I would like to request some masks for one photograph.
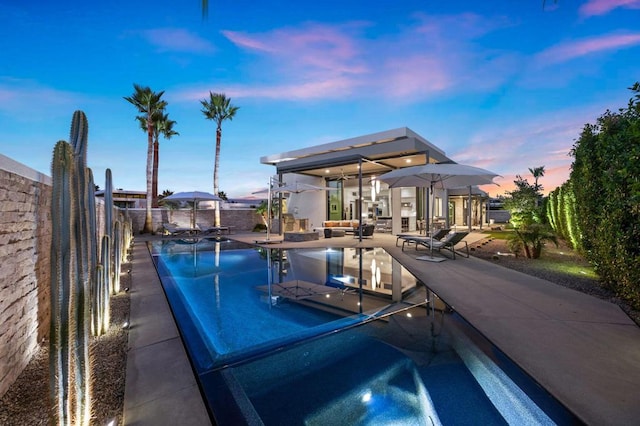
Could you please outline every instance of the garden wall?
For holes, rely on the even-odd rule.
[[[241,209],[221,209],[220,214],[220,219],[221,225],[233,227],[231,232],[238,232],[242,233],[251,232],[256,224],[263,224],[261,216],[254,211],[256,210],[251,208]],[[182,226],[190,226],[191,222],[192,210],[186,209],[174,210],[159,208],[157,209],[152,209],[152,218],[155,232],[162,233],[162,223],[176,223]],[[133,230],[135,234],[140,233],[143,228],[145,219],[146,209],[127,209],[128,213],[132,221]],[[211,209],[203,209],[197,211],[197,223],[210,226],[214,224],[214,218],[215,210]]]
[[[51,222],[50,214],[51,186],[50,178],[0,154],[0,396],[2,396],[26,366],[37,349],[40,341],[49,335],[49,305]]]
[[[48,338],[50,321],[50,292],[51,206],[52,189],[50,177],[31,169],[0,154],[0,396],[2,396],[24,369],[37,349],[39,343]],[[98,242],[104,234],[104,201],[96,198],[96,207]],[[114,209],[114,219],[118,218],[118,209]]]

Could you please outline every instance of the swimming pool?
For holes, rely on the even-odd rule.
[[[210,411],[218,424],[547,424],[575,424],[575,418],[472,328],[383,249],[268,249],[229,241],[205,240],[183,241],[156,241],[151,247],[155,264]]]

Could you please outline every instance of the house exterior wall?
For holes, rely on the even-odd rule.
[[[0,357],[0,396],[4,394],[26,366],[38,348],[38,343],[48,336],[50,315],[49,302],[51,223],[50,207],[51,203],[51,185],[48,177],[0,155]]]

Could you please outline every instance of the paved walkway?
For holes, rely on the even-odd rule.
[[[395,245],[395,235],[375,234],[374,238],[361,242],[349,236],[302,243],[271,244],[272,247],[304,247],[323,246],[346,247],[383,247],[435,292],[586,423],[602,425],[638,425],[640,417],[640,329],[617,306],[593,297],[479,259],[459,257],[439,263],[418,261],[414,249],[403,251]],[[125,398],[125,423],[133,425],[208,425],[209,421],[183,348],[149,256],[142,239],[138,237],[135,250],[131,295],[131,322]],[[242,234],[230,238],[252,243],[257,239],[256,234]],[[468,236],[469,241],[481,238],[480,234],[473,233]]]

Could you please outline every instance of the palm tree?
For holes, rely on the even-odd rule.
[[[153,164],[153,147],[154,125],[153,116],[159,111],[163,111],[168,102],[161,100],[164,90],[157,93],[153,92],[150,88],[141,86],[134,83],[134,92],[132,96],[123,98],[139,109],[137,110],[144,115],[136,117],[139,120],[143,119],[146,123],[146,128],[148,139],[146,177],[147,184],[146,195],[146,214],[144,226],[142,232],[145,233],[153,233],[152,215],[151,210],[153,202],[152,196],[153,192],[152,186]]]
[[[205,99],[200,101],[203,107],[202,111],[206,118],[215,121],[217,125],[216,132],[215,158],[213,184],[214,194],[219,194],[218,175],[220,150],[222,130],[222,122],[225,120],[232,120],[239,108],[235,106],[231,105],[231,100],[221,93],[217,93],[209,92],[209,100]],[[220,226],[220,211],[219,202],[215,202],[215,226]]]
[[[543,188],[542,187],[538,185],[538,179],[544,176],[545,170],[545,166],[538,166],[540,167],[530,168],[528,169],[533,176],[534,178],[534,188],[538,191],[542,190]]]
[[[158,208],[158,178],[159,156],[159,136],[162,134],[167,141],[173,136],[180,134],[172,129],[177,122],[169,119],[168,114],[164,114],[164,110],[158,110],[152,117],[154,123],[153,138],[154,136],[153,149],[152,182],[152,208]],[[145,117],[138,117],[142,130],[146,130],[147,126]]]

